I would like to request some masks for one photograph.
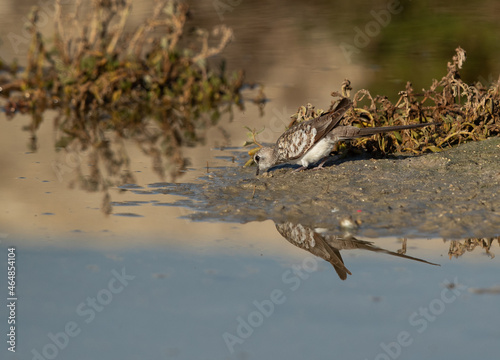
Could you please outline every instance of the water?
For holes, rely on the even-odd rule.
[[[54,151],[53,113],[47,112],[38,133],[38,151],[29,151],[29,134],[21,129],[31,121],[30,117],[18,115],[11,121],[0,115],[1,170],[0,253],[2,303],[8,302],[6,288],[8,248],[16,247],[16,353],[10,352],[5,341],[0,348],[4,359],[135,359],[152,358],[183,359],[351,358],[355,359],[498,358],[498,294],[479,294],[478,288],[493,290],[498,286],[498,240],[492,243],[489,255],[480,245],[471,250],[456,251],[461,257],[449,257],[450,246],[458,244],[440,239],[408,239],[406,253],[401,256],[402,238],[356,238],[350,249],[342,248],[328,260],[309,253],[281,235],[271,220],[243,224],[219,222],[193,222],[185,218],[194,211],[180,207],[164,206],[184,199],[172,194],[152,191],[149,185],[167,182],[151,169],[151,159],[140,152],[132,142],[126,144],[135,185],[108,190],[113,213],[105,215],[102,210],[106,193],[82,191],[77,169],[87,165],[87,154]],[[227,51],[228,66],[247,69],[247,79],[263,82],[269,99],[263,118],[249,103],[245,112],[236,112],[232,123],[227,118],[219,125],[231,136],[228,143],[217,128],[209,129],[206,144],[185,151],[192,161],[187,172],[176,180],[181,183],[204,182],[198,178],[219,167],[238,167],[228,146],[239,147],[247,137],[243,125],[269,129],[263,141],[275,141],[288,117],[298,106],[310,102],[321,108],[329,106],[331,90],[337,90],[347,76],[356,88],[366,87],[379,92],[396,94],[409,79],[419,86],[428,86],[432,77],[442,76],[457,44],[468,50],[469,59],[464,72],[468,80],[498,78],[498,45],[491,45],[497,31],[496,5],[485,2],[474,4],[474,13],[463,4],[429,3],[425,5],[403,2],[403,11],[391,15],[391,21],[350,60],[338,48],[342,42],[353,44],[357,28],[364,29],[374,19],[371,10],[387,9],[387,2],[311,3],[225,1],[227,11],[218,14],[213,2],[194,3],[193,16],[204,26],[227,24],[235,29],[235,42]],[[10,32],[21,34],[21,18],[32,3],[26,1],[18,6],[5,2],[0,8],[3,17],[10,20],[2,26],[1,57],[23,59],[23,47],[16,53],[5,35]],[[8,314],[3,305],[0,328],[6,335]],[[333,263],[351,272],[342,281]],[[135,6],[139,19],[149,8]],[[315,242],[328,242],[319,230]],[[474,32],[465,31],[476,23]]]
[[[263,249],[228,253],[192,248],[177,249],[165,245],[155,247],[143,246],[132,249],[115,249],[106,251],[65,249],[58,247],[18,247],[19,285],[19,352],[25,359],[31,349],[50,354],[52,341],[48,334],[60,334],[72,321],[80,332],[74,337],[68,337],[67,346],[58,350],[60,358],[81,359],[100,357],[103,353],[112,358],[254,358],[283,357],[296,358],[325,356],[375,359],[384,351],[382,344],[410,359],[451,356],[465,360],[478,353],[493,358],[498,350],[496,345],[497,330],[493,321],[489,321],[496,313],[497,296],[479,296],[470,293],[466,287],[485,285],[495,281],[498,264],[471,257],[460,262],[452,262],[435,256],[444,266],[438,267],[380,256],[359,253],[345,258],[353,274],[347,282],[341,282],[328,264],[305,254],[298,256],[279,256]],[[110,283],[117,275],[128,277],[123,283]],[[394,343],[403,338],[400,351]],[[458,285],[452,289],[445,287],[448,282]]]

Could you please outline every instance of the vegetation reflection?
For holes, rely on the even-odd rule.
[[[31,132],[30,150],[35,152],[38,147],[36,134],[46,109],[54,109],[58,112],[54,122],[56,149],[70,153],[80,161],[73,162],[71,167],[76,171],[78,184],[87,191],[107,191],[108,187],[135,182],[129,166],[130,161],[124,142],[131,139],[144,153],[151,157],[154,170],[162,180],[168,172],[174,180],[188,166],[188,160],[183,156],[182,147],[194,145],[204,141],[206,129],[216,124],[224,113],[232,117],[233,106],[243,110],[242,92],[245,87],[243,71],[230,74],[226,72],[224,62],[216,70],[209,68],[208,59],[221,53],[233,37],[232,30],[225,26],[219,26],[211,31],[203,29],[187,30],[186,23],[190,15],[188,7],[185,3],[174,0],[157,1],[150,17],[132,32],[126,32],[125,25],[132,9],[132,0],[86,1],[77,0],[71,14],[66,14],[60,0],[56,0],[54,17],[55,33],[52,49],[37,27],[39,8],[34,8],[29,16],[29,31],[32,37],[25,68],[1,61],[0,94],[5,99],[4,110],[11,119],[18,112],[32,115],[32,123],[25,129]],[[54,168],[58,177],[65,171],[65,164],[56,164]],[[106,213],[110,212],[109,196],[105,195],[103,208]],[[264,97],[261,91],[257,104],[263,105]]]

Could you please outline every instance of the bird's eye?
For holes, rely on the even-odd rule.
[[[255,159],[255,162],[259,162],[260,158],[259,154],[258,156],[257,154],[254,159]]]

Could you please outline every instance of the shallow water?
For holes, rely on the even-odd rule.
[[[108,358],[216,358],[323,357],[330,352],[339,357],[376,359],[379,354],[399,354],[410,359],[453,356],[459,359],[468,359],[479,353],[485,357],[494,358],[498,352],[496,318],[498,295],[477,295],[470,292],[471,287],[487,286],[497,281],[498,263],[474,255],[460,261],[451,261],[435,252],[427,258],[443,264],[438,267],[383,255],[354,252],[344,258],[353,274],[346,282],[340,281],[329,264],[306,254],[283,255],[273,254],[253,243],[239,245],[255,247],[248,251],[220,252],[215,249],[175,248],[168,246],[138,246],[134,249],[88,250],[65,249],[58,247],[18,247],[19,285],[19,354],[26,358],[32,350],[51,356],[54,335],[64,345],[64,330],[72,321],[79,333],[58,350],[61,358],[80,359],[99,358],[105,353]],[[110,280],[125,277],[124,285]],[[230,231],[227,236],[234,239]]]
[[[103,214],[104,193],[81,190],[76,168],[88,161],[85,153],[55,152],[52,120],[55,113],[48,112],[38,132],[38,152],[29,151],[29,134],[21,129],[31,118],[19,115],[8,121],[0,114],[1,171],[0,256],[2,302],[8,298],[6,287],[8,248],[16,247],[16,332],[16,354],[9,351],[5,341],[1,348],[2,359],[87,359],[91,358],[126,359],[160,358],[181,359],[350,358],[354,359],[495,358],[499,355],[498,334],[498,240],[446,242],[441,238],[425,239],[415,233],[404,243],[403,236],[376,238],[356,235],[355,225],[333,223],[335,229],[316,229],[314,224],[261,219],[244,224],[220,221],[191,221],[197,211],[172,204],[193,206],[193,201],[166,190],[192,183],[201,189],[218,168],[239,172],[242,161],[234,154],[246,138],[244,125],[269,129],[261,135],[264,142],[275,140],[297,107],[308,102],[327,108],[332,90],[339,90],[342,80],[348,77],[356,88],[366,87],[396,94],[409,78],[421,87],[445,73],[446,64],[458,44],[470,52],[464,77],[498,78],[497,48],[490,45],[486,36],[474,38],[461,28],[479,23],[477,34],[496,34],[495,6],[486,2],[475,3],[473,13],[463,4],[427,3],[427,11],[412,3],[403,3],[404,9],[349,62],[339,47],[342,42],[353,43],[357,27],[364,30],[373,17],[370,11],[386,8],[387,2],[314,3],[236,2],[219,15],[211,1],[194,5],[193,14],[204,27],[224,23],[235,29],[235,40],[227,54],[229,66],[246,68],[249,79],[263,82],[269,99],[262,119],[253,105],[218,124],[232,137],[228,143],[217,128],[208,130],[206,145],[185,149],[192,164],[175,186],[151,170],[151,160],[130,143],[126,145],[135,182],[109,190],[110,215]],[[18,7],[5,2],[0,8],[5,19],[21,19],[30,2]],[[22,58],[23,49],[16,54],[6,37],[2,35],[1,56]],[[21,33],[20,21],[11,21],[1,28],[2,34]],[[0,329],[8,334],[7,314],[3,306]],[[141,17],[147,10],[147,5],[135,9]]]

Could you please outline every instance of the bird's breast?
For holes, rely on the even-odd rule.
[[[325,138],[324,138],[319,141],[308,151],[299,159],[296,161],[303,166],[308,166],[316,162],[329,155],[333,148],[334,143]]]

